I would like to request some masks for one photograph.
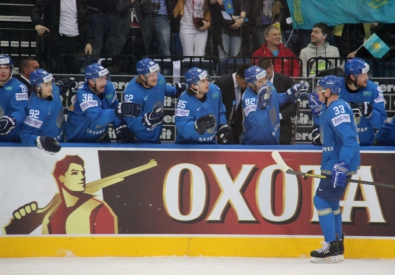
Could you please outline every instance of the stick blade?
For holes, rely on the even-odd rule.
[[[288,166],[283,159],[278,151],[273,151],[271,155],[272,155],[273,160],[279,165],[282,170],[286,172],[286,171],[291,170],[293,171],[293,169]]]

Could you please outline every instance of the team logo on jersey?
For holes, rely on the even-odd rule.
[[[341,124],[342,123],[348,123],[346,122],[350,123],[351,121],[350,115],[348,114],[342,114],[340,115],[335,117],[331,119],[332,123],[335,127]]]
[[[175,116],[182,117],[189,116],[190,112],[189,110],[181,109],[176,109],[175,112]]]
[[[16,98],[17,101],[28,100],[28,94],[25,92],[21,93],[17,93],[15,94]]]
[[[88,109],[93,107],[97,107],[98,106],[98,102],[94,100],[89,100],[91,101],[86,101],[80,104],[80,106],[83,112],[84,111]]]

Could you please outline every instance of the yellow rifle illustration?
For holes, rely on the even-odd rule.
[[[49,204],[43,208],[36,208],[38,203],[34,202],[30,203],[23,206],[14,212],[13,215],[16,218],[11,218],[9,223],[3,228],[3,234],[29,234],[37,228],[42,223],[44,218],[49,216],[49,214],[57,209],[57,207],[61,202],[60,194],[58,192],[53,198]],[[150,169],[157,166],[157,162],[153,159],[146,164],[136,167],[129,170],[112,175],[86,184],[85,193],[91,194],[96,192],[103,188],[110,186],[123,181],[125,177]],[[32,207],[31,211],[36,213],[29,213],[25,216],[21,217],[18,211],[19,209],[23,208],[28,205]]]

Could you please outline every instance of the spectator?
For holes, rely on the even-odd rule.
[[[162,74],[159,73],[160,69],[159,65],[149,58],[145,58],[139,61],[138,61],[136,66],[138,75],[131,80],[124,92],[124,101],[141,105],[142,111],[135,117],[125,118],[128,127],[134,136],[134,140],[130,140],[130,142],[160,143],[160,138],[162,131],[162,125],[164,113],[163,105],[165,96],[177,97],[188,88],[185,84],[176,83],[171,86],[166,84],[166,81]]]
[[[49,48],[45,50],[49,51],[49,67],[52,72],[60,72],[73,73],[77,56],[83,53],[88,54],[92,54],[93,35],[91,25],[91,17],[87,7],[87,0],[76,1],[44,0],[37,0],[31,14],[31,19],[39,35],[42,36],[44,33],[49,32]],[[73,55],[73,57],[67,57],[64,64],[58,64],[60,54]],[[41,19],[44,14],[44,23]]]
[[[30,82],[34,91],[30,98],[28,108],[28,114],[23,123],[20,133],[22,143],[27,146],[36,146],[40,149],[50,154],[54,154],[60,151],[61,147],[58,142],[63,141],[64,119],[63,107],[62,104],[60,90],[53,82],[53,75],[42,69],[38,69],[30,73]]]
[[[288,102],[281,106],[280,107],[280,144],[284,145],[288,145],[292,144],[293,138],[293,129],[292,120],[296,115],[296,105],[291,102]],[[282,74],[274,72],[274,68],[272,62],[270,58],[263,58],[259,60],[259,66],[265,70],[267,74],[267,79],[276,89],[278,93],[283,93],[292,87],[293,83],[291,78]]]
[[[103,54],[103,50],[109,33],[112,22],[112,12],[113,8],[116,4],[117,0],[88,0],[88,9],[91,13],[92,23],[92,29],[94,37],[93,50],[93,55],[96,60]]]
[[[226,12],[224,6],[223,0],[211,0],[213,15],[212,19],[214,28],[213,37],[214,41],[217,46],[218,50],[218,56],[222,63],[229,57],[233,57],[238,56],[239,52],[240,52],[242,39],[241,36],[241,28],[243,24],[246,17],[246,13],[249,7],[249,2],[247,1],[236,0],[232,1],[233,3],[234,15],[231,15],[232,20],[228,20],[224,19],[222,13]]]
[[[298,60],[293,52],[287,48],[285,48],[284,44],[280,42],[281,38],[280,30],[274,26],[269,26],[264,30],[264,35],[266,42],[262,47],[254,52],[253,57],[280,57],[274,61],[274,71],[289,76],[300,76],[300,66]],[[258,63],[255,58],[253,61],[254,65]]]
[[[183,56],[204,56],[208,35],[208,29],[211,24],[211,15],[209,9],[209,0],[178,0],[178,1],[173,11],[174,17],[181,16],[180,25],[180,38],[183,50]]]
[[[265,42],[265,38],[264,33],[265,29],[272,24],[272,6],[275,0],[253,0],[250,5],[248,15],[250,23],[249,24],[251,35],[253,40],[254,48],[254,52],[260,48]]]
[[[222,100],[225,106],[226,110],[226,118],[228,118],[228,123],[232,129],[233,141],[235,144],[239,144],[242,131],[242,121],[243,121],[241,100],[244,92],[247,89],[248,85],[245,79],[244,74],[245,70],[249,68],[249,65],[244,64],[239,67],[236,73],[229,75],[225,75],[220,78],[216,79],[213,83],[217,85],[221,90],[222,96]]]
[[[25,57],[20,60],[19,65],[20,76],[16,77],[19,81],[23,83],[28,88],[28,92],[29,98],[34,91],[29,79],[30,77],[30,73],[38,69],[39,69],[40,66],[36,58],[32,57],[28,56],[30,57]]]
[[[323,23],[318,23],[314,25],[311,35],[311,41],[306,48],[303,48],[300,53],[300,59],[302,60],[303,66],[302,72],[304,77],[309,76],[315,76],[321,71],[340,66],[340,62],[339,58],[340,56],[338,48],[334,46],[329,45],[329,42],[326,42],[327,37],[331,34],[328,26]],[[311,60],[309,59],[322,57],[324,59],[315,59]],[[334,57],[334,59],[326,59],[331,57]]]
[[[186,81],[189,87],[179,98],[177,107],[175,111],[175,120],[177,132],[176,139],[176,143],[195,144],[217,144],[217,139],[219,144],[230,144],[232,137],[231,130],[227,123],[225,106],[222,102],[221,91],[216,85],[209,83],[207,71],[195,67],[187,71],[185,75]]]
[[[130,0],[116,0],[116,2],[114,5],[114,12],[112,18],[112,22],[106,46],[107,51],[113,58],[121,54],[126,42],[130,32],[131,24],[132,11],[134,11],[136,15],[138,21],[141,34],[144,43],[145,55],[148,55],[149,51],[149,43],[150,39],[148,30],[145,22],[146,18],[150,17],[153,10],[151,0],[140,1]]]
[[[150,49],[152,38],[155,38],[156,43],[157,47],[157,54],[163,56],[170,56],[171,38],[171,29],[170,20],[174,20],[173,11],[173,5],[171,0],[152,0],[153,12],[151,17],[147,17],[145,21],[146,27],[148,32],[147,36],[148,36],[147,48]]]
[[[93,63],[85,68],[85,83],[79,87],[74,104],[69,107],[68,117],[65,128],[65,140],[68,142],[109,142],[110,138],[108,132],[108,126],[111,122],[116,130],[116,137],[118,142],[124,142],[127,138],[128,134],[122,124],[122,118],[126,116],[137,116],[140,112],[140,106],[129,103],[118,103],[117,96],[113,84],[107,80],[109,73],[107,69],[97,63]]]
[[[251,145],[278,145],[280,128],[279,106],[280,106],[288,102],[294,103],[301,92],[306,92],[306,87],[298,83],[286,91],[288,92],[278,94],[276,89],[271,82],[267,82],[267,75],[265,70],[257,66],[250,66],[245,72],[245,77],[249,86],[243,95],[242,100],[242,105],[244,114],[243,129],[241,143]]]
[[[21,126],[26,116],[26,110],[28,103],[28,98],[27,87],[21,82],[15,78],[12,77],[13,63],[11,58],[5,54],[1,54],[0,57],[0,142],[20,142],[19,131]]]

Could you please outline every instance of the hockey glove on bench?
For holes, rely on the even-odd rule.
[[[52,155],[60,151],[61,147],[59,143],[53,138],[45,136],[38,136],[36,140],[36,144],[39,149],[43,150],[47,153]]]
[[[164,115],[162,108],[158,107],[152,110],[152,111],[145,114],[142,120],[143,125],[149,129],[153,129],[162,124]]]
[[[194,126],[195,130],[197,131],[199,135],[203,135],[207,130],[215,126],[216,123],[215,116],[211,114],[206,114],[208,115],[202,116],[195,121]]]
[[[8,135],[16,126],[16,122],[14,118],[10,116],[3,116],[0,120],[0,135]]]

